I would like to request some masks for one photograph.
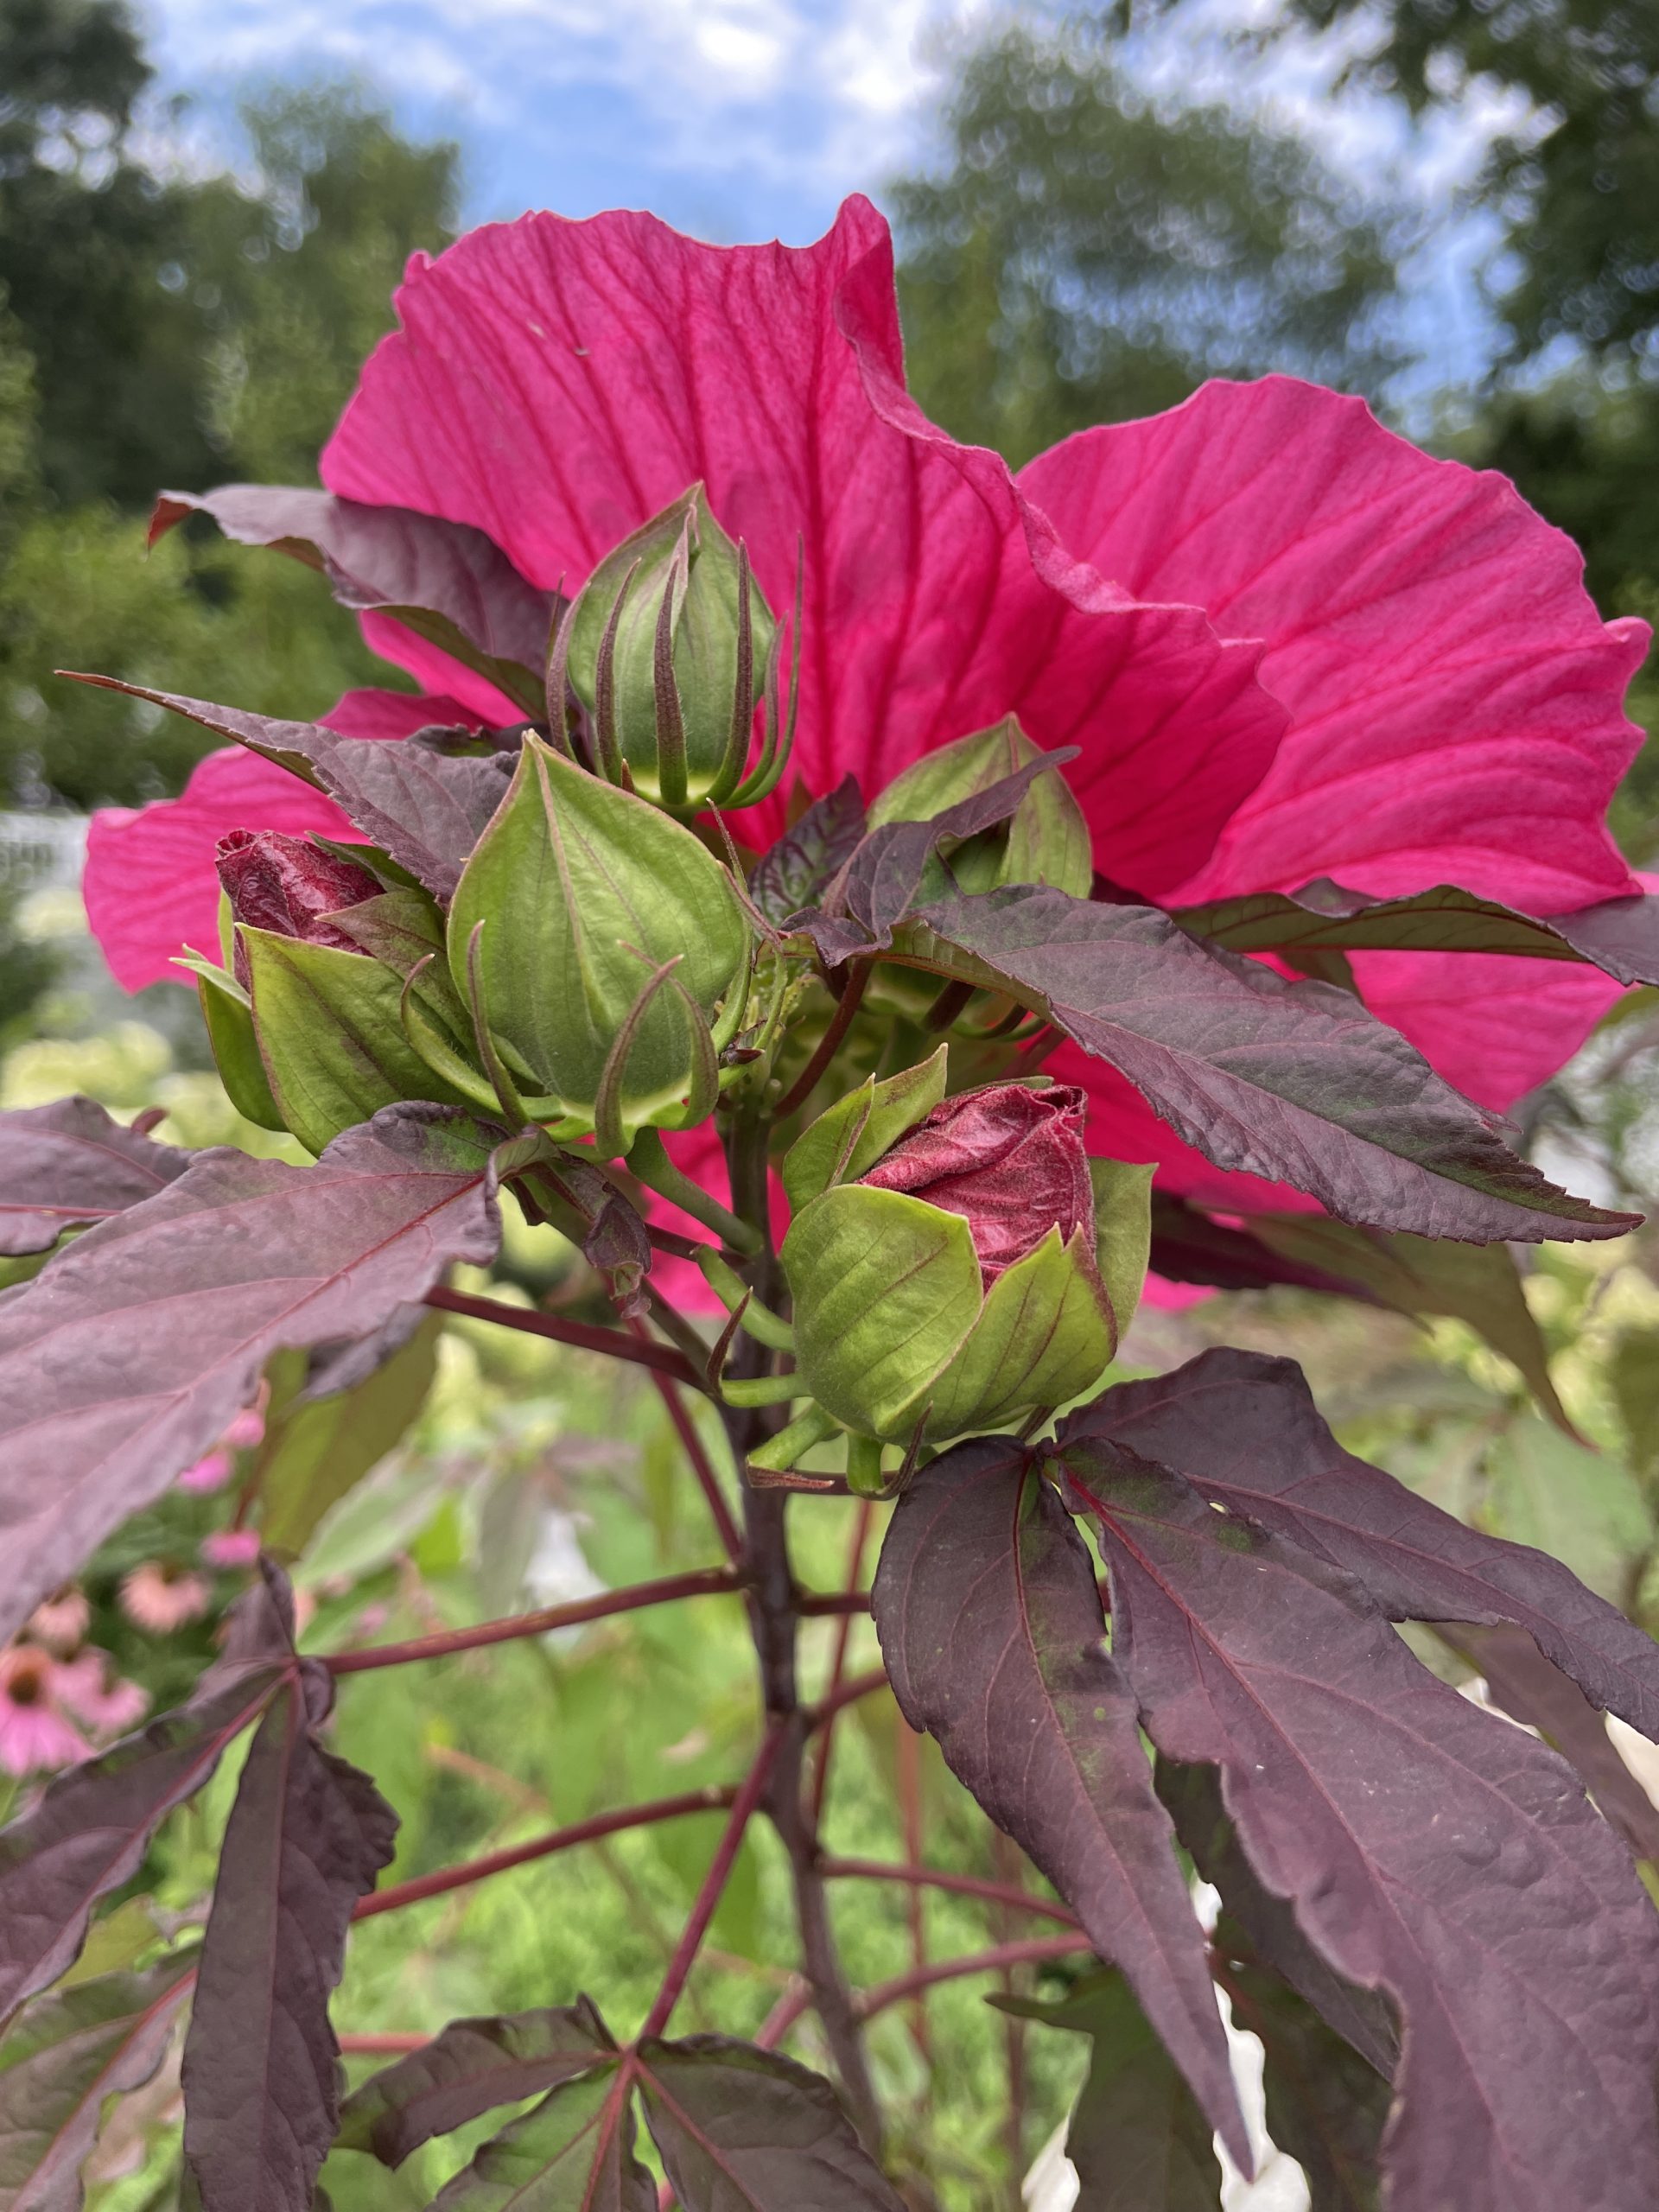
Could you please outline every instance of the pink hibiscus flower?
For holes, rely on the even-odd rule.
[[[1430,458],[1379,424],[1362,403],[1286,378],[1210,385],[1165,416],[1080,433],[1014,476],[995,454],[956,444],[906,397],[887,226],[859,199],[815,246],[711,249],[631,213],[575,223],[541,213],[474,232],[435,261],[416,256],[396,301],[400,327],[378,347],[321,463],[325,484],[353,501],[400,507],[480,530],[534,587],[574,588],[620,537],[698,480],[723,527],[743,538],[772,606],[790,604],[799,544],[806,578],[796,770],[817,795],[852,771],[868,797],[922,753],[1014,713],[1039,746],[1081,747],[1070,770],[1103,876],[1166,906],[1331,878],[1359,893],[1391,895],[1449,881],[1543,914],[1639,891],[1604,824],[1608,802],[1640,739],[1620,702],[1647,645],[1643,625],[1599,619],[1575,550],[1502,480]],[[131,986],[163,974],[181,940],[213,948],[213,844],[232,827],[346,831],[332,806],[276,770],[232,751],[204,762],[181,800],[96,820],[88,852],[87,909],[117,976]],[[1491,956],[1371,952],[1351,958],[1366,1001],[1481,1104],[1501,1109],[1562,1065],[1618,989],[1592,969]],[[1067,1046],[1049,1070],[1090,1092],[1091,1149],[1160,1163],[1166,1183],[1233,1208],[1295,1198],[1210,1166],[1179,1141],[1109,1069]],[[371,641],[448,699],[355,694],[328,718],[332,727],[385,738],[432,719],[510,721],[521,711],[395,623],[366,615]],[[761,844],[782,824],[780,798],[741,817],[747,842]],[[675,1149],[704,1165],[696,1133]]]

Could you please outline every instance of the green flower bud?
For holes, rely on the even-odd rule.
[[[776,688],[780,637],[761,592],[751,575],[745,545],[732,541],[714,518],[699,483],[627,538],[601,563],[575,604],[556,645],[554,696],[560,692],[559,669],[591,720],[598,771],[676,812],[691,812],[708,804],[738,807],[753,804],[773,789],[785,765],[788,743],[779,741]],[[768,698],[767,744],[753,776],[746,773],[756,706]]]
[[[781,1255],[792,1295],[798,1372],[817,1405],[854,1433],[900,1445],[1000,1427],[1077,1396],[1096,1382],[1115,1353],[1120,1325],[1097,1253],[1095,1198],[1081,1139],[1084,1094],[1064,1086],[1042,1089],[1009,1082],[942,1099],[944,1052],[925,1065],[853,1094],[805,1132],[785,1165],[785,1182],[796,1211]],[[1112,1243],[1116,1294],[1127,1297],[1133,1236]],[[1127,1184],[1120,1193],[1132,1210],[1136,1194]]]
[[[509,791],[464,868],[449,909],[446,938],[448,970],[474,1024],[480,1052],[509,1113],[546,1124],[562,1137],[594,1132],[611,1153],[625,1151],[639,1128],[685,1126],[711,1111],[719,1085],[718,1052],[734,1038],[746,1012],[750,929],[729,872],[694,835],[645,801],[594,777],[528,734]]]
[[[953,884],[963,892],[979,894],[1012,884],[1039,884],[1087,898],[1093,882],[1092,844],[1086,821],[1060,771],[1035,778],[1013,817],[987,831],[943,849],[925,878],[918,901],[948,893]],[[868,814],[871,829],[893,822],[928,820],[962,800],[988,788],[1043,755],[1011,715],[997,725],[930,753],[880,791]]]

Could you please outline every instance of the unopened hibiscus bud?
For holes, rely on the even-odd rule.
[[[236,921],[276,935],[352,950],[353,942],[325,918],[378,895],[382,886],[365,868],[321,849],[307,839],[276,832],[235,830],[219,841],[215,855],[219,877]],[[238,941],[234,957],[236,979],[246,988],[249,981],[245,952]]]
[[[918,898],[944,894],[950,887],[977,894],[1014,884],[1039,884],[1085,898],[1093,886],[1090,834],[1078,803],[1058,770],[1035,777],[1012,817],[973,837],[944,846],[932,862]],[[868,814],[871,829],[895,822],[926,820],[994,785],[1043,755],[1011,715],[997,725],[932,752],[905,771],[877,795]]]
[[[592,721],[596,765],[608,781],[623,782],[672,811],[690,813],[708,804],[743,807],[767,795],[782,774],[787,747],[779,736],[776,680],[779,640],[772,614],[749,570],[747,550],[720,528],[698,484],[623,542],[600,565],[580,595],[558,641],[555,660]],[[753,775],[747,772],[755,709],[768,699],[767,744]]]
[[[509,791],[467,864],[451,904],[447,927],[448,963],[510,1113],[568,1137],[594,1132],[607,1155],[626,1151],[641,1127],[683,1127],[706,1117],[716,1101],[720,1053],[745,1016],[751,933],[730,873],[692,833],[644,799],[602,781],[532,736],[526,739]]]
[[[1082,1140],[1084,1095],[1074,1089],[1004,1083],[944,1099],[944,1052],[925,1067],[862,1089],[806,1131],[785,1165],[785,1180],[796,1212],[781,1254],[794,1302],[797,1357],[805,1386],[823,1409],[853,1433],[896,1443],[941,1440],[1007,1423],[1076,1397],[1096,1380],[1116,1350],[1118,1320],[1097,1261],[1095,1198]]]

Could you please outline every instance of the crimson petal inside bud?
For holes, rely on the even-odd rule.
[[[986,1285],[1037,1248],[1055,1226],[1067,1243],[1080,1226],[1091,1242],[1095,1228],[1093,1196],[1083,1139],[1087,1094],[1074,1086],[1056,1086],[1039,1090],[1006,1082],[945,1099],[858,1180],[871,1187],[907,1193],[967,1219]]]
[[[236,830],[219,840],[215,856],[219,877],[237,921],[280,935],[345,950],[359,951],[361,947],[323,917],[377,896],[382,886],[365,868],[323,851],[306,839],[278,832]],[[238,944],[234,960],[237,976],[246,987],[245,958]]]

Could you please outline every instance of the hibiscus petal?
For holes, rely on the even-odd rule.
[[[230,829],[250,827],[360,842],[360,836],[334,802],[290,773],[236,746],[209,754],[197,765],[180,797],[135,809],[111,808],[94,812],[89,827],[83,891],[88,923],[118,982],[131,992],[159,981],[187,981],[174,959],[186,947],[218,959],[219,888],[213,856],[219,841]],[[377,739],[400,739],[422,726],[475,720],[454,699],[370,690],[348,693],[320,721],[345,734]]]
[[[1142,607],[1060,549],[995,454],[958,448],[905,398],[888,231],[868,202],[854,198],[816,246],[718,249],[694,244],[648,216],[614,213],[577,224],[542,213],[474,232],[435,262],[416,256],[396,302],[401,328],[381,342],[321,465],[332,489],[480,525],[537,585],[574,587],[620,538],[699,479],[725,528],[747,538],[757,575],[775,610],[791,603],[798,544],[804,546],[806,600],[798,768],[820,794],[851,770],[871,793],[924,752],[1016,711],[1039,744],[1086,746],[1078,776],[1106,871],[1150,893],[1167,890],[1204,862],[1221,828],[1268,768],[1285,717],[1255,681],[1255,646],[1222,642],[1196,607]],[[782,826],[775,800],[745,829],[752,842]]]
[[[1503,1112],[1564,1066],[1624,989],[1595,969],[1497,956],[1373,952],[1353,955],[1352,968],[1367,1006],[1403,1033],[1451,1084],[1485,1107]]]
[[[524,721],[524,709],[482,677],[451,655],[389,616],[368,610],[358,618],[366,643],[376,654],[413,676],[423,694],[431,695],[450,710],[446,719],[496,728],[514,726]]]
[[[1504,479],[1431,458],[1377,423],[1363,403],[1281,377],[1251,385],[1211,384],[1168,415],[1083,432],[1029,465],[1020,483],[1051,518],[1067,550],[1136,594],[1202,604],[1224,635],[1265,640],[1261,678],[1293,716],[1269,773],[1239,808],[1211,861],[1183,897],[1295,887],[1319,875],[1380,894],[1450,880],[1538,912],[1558,912],[1637,887],[1604,826],[1608,802],[1641,737],[1622,711],[1623,693],[1646,647],[1643,625],[1601,621],[1582,586],[1582,563],[1572,543],[1535,514]]]

